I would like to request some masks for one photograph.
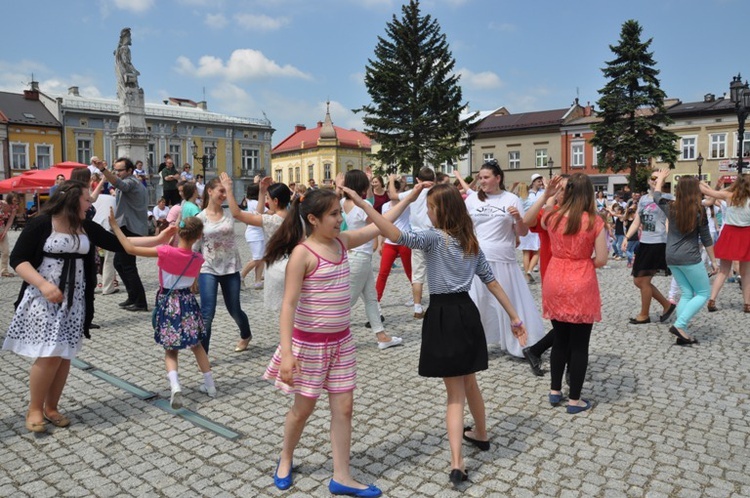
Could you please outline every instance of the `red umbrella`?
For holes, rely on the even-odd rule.
[[[0,182],[0,193],[17,192],[17,193],[45,191],[53,186],[58,175],[63,175],[66,179],[70,179],[72,169],[83,167],[87,167],[87,165],[70,161],[58,163],[48,169],[26,171],[20,175],[9,178]]]

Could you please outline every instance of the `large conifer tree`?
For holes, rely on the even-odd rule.
[[[452,73],[455,63],[446,40],[436,20],[421,14],[418,0],[410,0],[409,4],[402,6],[402,19],[393,18],[386,26],[387,38],[378,37],[374,60],[369,59],[366,69],[365,81],[372,103],[355,110],[364,113],[365,132],[382,145],[382,149],[375,154],[376,158],[390,169],[416,173],[425,163],[438,164],[449,160],[454,162],[469,149],[465,141],[471,117],[461,120],[460,115],[468,105],[462,103],[462,92],[458,83],[460,76]]]
[[[678,154],[676,147],[677,135],[663,128],[672,122],[664,105],[665,94],[661,89],[653,53],[648,51],[653,39],[641,42],[642,28],[636,20],[627,20],[622,27],[619,45],[610,47],[615,56],[602,71],[608,82],[599,92],[601,96],[598,102],[602,121],[593,125],[595,136],[590,142],[600,148],[598,167],[603,171],[607,169],[618,172],[629,168],[631,189],[635,187],[638,166],[646,167],[651,157],[657,157],[673,166]]]

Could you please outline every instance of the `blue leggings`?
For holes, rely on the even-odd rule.
[[[709,279],[705,267],[702,262],[690,265],[668,265],[681,290],[681,296],[676,309],[676,318],[674,326],[687,332],[687,326],[689,322],[693,317],[706,303],[709,298],[711,289]]]

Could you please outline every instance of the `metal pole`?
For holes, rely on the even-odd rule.
[[[741,101],[737,103],[737,112],[739,124],[738,133],[738,156],[737,171],[738,177],[742,175],[743,165],[744,165],[743,150],[743,145],[745,129],[745,120],[747,116],[747,111],[744,107]]]

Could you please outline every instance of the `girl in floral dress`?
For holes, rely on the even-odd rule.
[[[178,351],[187,348],[192,350],[205,381],[198,389],[212,397],[217,395],[207,354],[202,345],[205,330],[199,305],[190,287],[198,276],[204,260],[202,255],[192,250],[193,244],[202,237],[204,223],[196,217],[183,218],[183,226],[178,230],[179,240],[177,248],[168,244],[153,248],[134,247],[114,221],[114,215],[111,211],[110,224],[125,250],[130,254],[143,257],[157,257],[160,287],[156,297],[154,320],[154,340],[165,348],[165,363],[171,391],[170,404],[174,410],[182,407],[182,396],[178,373]]]

